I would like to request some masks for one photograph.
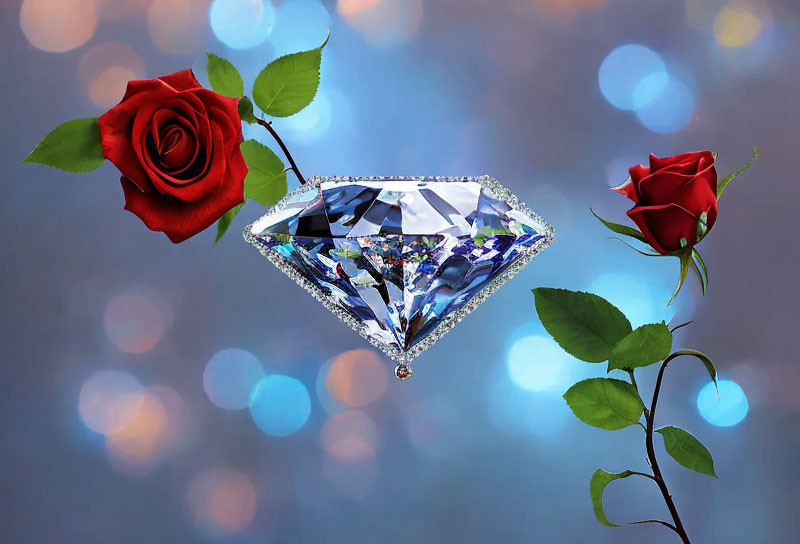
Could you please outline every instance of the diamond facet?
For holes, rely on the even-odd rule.
[[[496,181],[487,176],[479,178],[312,178],[246,229],[244,237],[282,270],[360,334],[403,366],[430,346],[555,239],[552,227],[522,204]]]

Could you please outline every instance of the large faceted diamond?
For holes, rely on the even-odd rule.
[[[555,239],[553,229],[493,179],[483,178],[313,178],[244,230],[246,239],[350,326],[398,362],[407,363],[431,345]]]

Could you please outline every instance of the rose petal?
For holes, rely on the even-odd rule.
[[[713,163],[713,154],[709,151],[694,152],[686,153],[670,157],[659,158],[650,153],[650,172],[654,173],[659,170],[666,169],[679,173],[694,174],[697,170],[696,166],[703,157],[710,159]]]
[[[224,142],[223,131],[217,124],[211,126],[213,136],[207,153],[211,157],[205,170],[199,171],[190,179],[175,178],[167,172],[162,171],[158,174],[161,182],[165,189],[164,193],[186,202],[192,202],[204,198],[216,189],[226,175],[227,165],[227,156],[224,151]],[[152,164],[148,156],[148,163]]]
[[[134,149],[151,183],[159,192],[185,199],[184,195],[177,194],[180,188],[195,182],[204,175],[207,170],[211,156],[212,139],[209,127],[208,114],[202,101],[195,94],[195,90],[172,94],[171,98],[158,105],[180,114],[196,121],[199,129],[195,136],[198,148],[195,162],[191,166],[191,175],[187,170],[186,175],[176,177],[165,171],[159,163],[157,156],[153,149],[148,150],[146,129],[154,122],[156,113],[152,104],[143,107],[136,116],[133,126],[132,137],[137,143]],[[203,189],[190,194],[207,194]]]
[[[185,117],[170,109],[162,109],[154,114],[150,132],[150,136],[154,143],[154,149],[159,151],[160,155],[162,146],[162,134],[166,134],[175,127],[181,127],[186,132],[186,136],[192,144],[191,153],[185,160],[181,166],[166,169],[172,177],[181,177],[181,174],[187,171],[195,162],[200,152],[201,147],[197,142],[197,129],[196,118],[193,122]],[[174,158],[175,163],[181,162]],[[186,139],[183,144],[187,144]]]
[[[132,130],[135,121],[144,109],[154,110],[153,103],[165,100],[174,95],[176,91],[158,80],[148,80],[146,81],[133,81],[128,84],[126,99],[98,119],[101,133],[101,147],[105,157],[118,167],[121,173],[142,189],[146,187],[150,178],[137,152],[138,138],[134,139]]]
[[[650,169],[646,166],[639,164],[635,165],[629,169],[629,174],[633,182],[638,186],[638,183],[644,178],[650,174]]]
[[[207,198],[190,203],[184,202],[169,195],[163,195],[155,191],[142,192],[129,180],[123,176],[121,182],[125,197],[125,209],[137,215],[150,230],[164,232],[173,243],[179,243],[209,227],[230,209],[244,201],[243,186],[245,172],[229,178],[224,186]]]
[[[226,133],[226,137],[230,136],[234,136],[233,141],[237,147],[242,142],[242,125],[240,116],[238,110],[238,98],[226,97],[205,89],[201,89],[196,92],[198,96],[208,108],[217,108],[223,112],[225,119],[229,122],[234,133],[230,134]],[[234,138],[238,136],[238,141]]]
[[[634,207],[626,213],[637,225],[649,244],[660,253],[667,253],[681,249],[681,239],[684,238],[689,246],[693,245],[696,241],[697,233],[698,218],[686,209],[676,204],[669,204],[657,206]]]
[[[645,205],[659,205],[677,202],[693,212],[697,207],[696,203],[703,202],[702,207],[706,207],[709,200],[716,201],[716,196],[704,176],[692,176],[666,171],[660,171],[642,180],[638,187],[641,200]]]
[[[166,89],[170,89],[169,85],[165,84],[161,81],[157,79],[149,79],[145,80],[132,80],[127,83],[126,92],[121,101],[120,104],[127,101],[136,95],[149,91],[157,91]]]
[[[185,169],[190,164],[197,153],[197,144],[192,134],[188,132],[179,124],[175,124],[170,127],[164,136],[158,150],[160,163],[170,172]]]
[[[178,91],[184,91],[192,89],[202,88],[202,86],[196,79],[191,68],[171,74],[157,78]]]
[[[635,185],[630,176],[621,184],[617,186],[611,187],[611,190],[628,197],[630,199],[635,203],[639,202],[636,194]]]

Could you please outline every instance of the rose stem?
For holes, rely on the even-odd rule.
[[[290,164],[292,170],[295,174],[300,182],[301,185],[307,182],[300,172],[293,158],[285,144],[271,125],[271,122],[256,118],[256,122],[267,130],[277,142]]]
[[[672,359],[680,355],[679,351],[670,355],[664,360],[660,368],[654,390],[650,411],[645,408],[644,411],[646,422],[646,448],[647,454],[656,483],[658,486],[674,522],[675,532],[681,537],[683,544],[690,544],[689,538],[683,525],[672,497],[664,480],[657,461],[653,444],[654,422],[656,408],[664,373],[667,366]]]

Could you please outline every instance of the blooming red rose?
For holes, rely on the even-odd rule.
[[[126,200],[125,208],[138,216],[152,230],[164,232],[173,243],[179,243],[207,228],[233,207],[244,201],[243,182],[248,169],[239,147],[242,140],[242,129],[236,98],[229,98],[203,88],[189,69],[156,79],[129,82],[122,102],[99,118],[103,155],[117,166],[123,175],[121,181]]]
[[[648,166],[637,165],[629,169],[630,177],[625,183],[612,189],[632,199],[635,205],[626,213],[639,228],[649,244],[657,251],[663,254],[693,246],[714,225],[717,215],[717,175],[714,164],[715,158],[709,150],[678,155],[673,157],[659,158],[651,153]]]

